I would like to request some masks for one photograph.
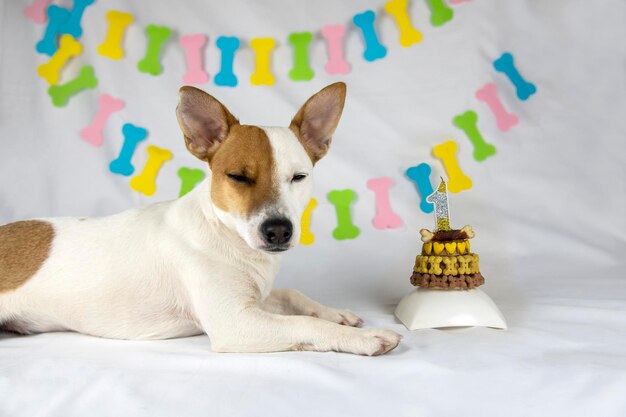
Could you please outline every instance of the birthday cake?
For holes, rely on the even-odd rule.
[[[438,228],[433,232],[423,228],[420,232],[423,244],[421,252],[416,258],[411,281],[413,285],[425,288],[447,290],[462,290],[471,289],[484,284],[484,278],[480,272],[479,265],[479,256],[471,252],[470,239],[475,236],[471,226],[466,226],[459,230],[451,230],[449,222],[447,195],[447,187],[443,178],[437,190],[426,199],[435,205],[435,215]]]

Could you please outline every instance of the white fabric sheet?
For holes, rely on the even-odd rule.
[[[107,214],[176,197],[179,185],[176,172],[181,166],[203,167],[186,152],[173,113],[185,68],[178,36],[201,31],[210,37],[205,59],[212,80],[219,67],[218,35],[238,35],[245,42],[234,62],[240,85],[231,89],[208,84],[201,86],[222,100],[245,123],[285,125],[308,96],[330,82],[344,79],[349,89],[345,112],[330,153],[316,168],[315,198],[320,202],[312,217],[316,243],[288,252],[276,286],[297,288],[325,304],[352,308],[371,326],[390,327],[406,336],[398,348],[385,357],[367,358],[335,353],[213,354],[207,337],[148,342],[115,341],[62,333],[23,337],[0,335],[0,416],[324,416],[345,415],[450,416],[626,416],[626,280],[624,276],[626,184],[624,135],[626,110],[625,66],[626,8],[623,1],[515,1],[475,0],[454,7],[455,18],[440,29],[430,26],[427,2],[411,1],[410,18],[424,34],[423,42],[406,49],[398,45],[395,22],[381,10],[385,1],[201,1],[99,1],[87,10],[83,19],[85,52],[62,73],[66,82],[85,62],[95,66],[99,88],[76,95],[64,109],[53,108],[35,68],[48,58],[33,51],[44,30],[21,15],[26,1],[0,0],[0,223],[31,217]],[[472,224],[478,234],[471,247],[480,255],[486,290],[501,308],[510,326],[507,331],[484,329],[407,331],[392,316],[394,306],[411,288],[408,279],[419,246],[418,229],[432,226],[433,218],[419,210],[415,187],[403,176],[404,169],[425,161],[433,165],[433,180],[445,172],[430,152],[433,146],[449,137],[458,141],[460,166],[474,180],[472,190],[450,195],[452,225]],[[144,198],[129,188],[127,178],[113,175],[106,169],[121,147],[121,126],[127,122],[146,127],[151,135],[132,160],[136,167],[143,167],[147,142],[170,149],[175,158],[160,171],[156,196]],[[341,77],[324,73],[325,47],[318,35],[311,48],[312,82],[290,81],[291,51],[286,39],[291,31],[315,31],[330,23],[347,24],[346,55],[353,72]],[[153,78],[135,69],[145,47],[143,28],[151,22],[171,26],[176,33],[163,52],[164,74]],[[103,148],[88,147],[77,135],[96,111],[97,96],[105,91],[126,101],[126,109],[110,118]],[[130,11],[136,18],[125,39],[126,57],[117,63],[95,53],[106,32],[105,13],[111,9]],[[382,231],[373,229],[374,199],[365,182],[383,174],[395,180],[390,203],[406,224],[402,229]],[[359,197],[352,214],[362,233],[356,240],[334,241],[335,211],[325,197],[331,189],[353,188]],[[256,88],[247,81],[253,69],[253,56],[246,42],[257,36],[274,36],[279,44],[272,63],[277,85]],[[360,33],[349,23],[354,14],[371,7],[380,12],[377,28],[389,56],[372,63],[363,60]],[[478,112],[480,129],[498,153],[480,164],[472,159],[470,142],[450,123],[453,116],[471,108]],[[475,91],[487,82],[495,82],[506,107],[519,116],[521,122],[508,133],[499,132],[488,109],[474,98]],[[505,51],[512,52],[523,75],[539,89],[527,102],[518,101],[508,80],[492,70],[492,61]]]

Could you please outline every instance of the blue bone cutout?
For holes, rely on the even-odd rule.
[[[221,59],[221,67],[219,72],[215,75],[214,80],[215,84],[219,86],[225,86],[234,87],[238,84],[238,80],[233,71],[233,64],[235,52],[236,52],[240,45],[239,39],[235,37],[229,37],[221,36],[216,40],[216,45],[221,51],[222,58]]]
[[[432,194],[433,194],[434,190],[429,178],[432,170],[429,164],[425,163],[422,163],[418,165],[408,168],[405,173],[410,180],[415,183],[419,192],[421,201],[420,204],[420,209],[425,213],[432,213],[434,209],[433,204],[427,201],[427,197]]]
[[[110,163],[109,168],[112,173],[127,176],[132,175],[135,169],[131,162],[131,160],[139,142],[143,141],[147,136],[147,131],[145,128],[139,127],[129,123],[125,123],[122,128],[122,132],[124,136],[124,141],[122,148],[118,157]]]
[[[363,54],[365,60],[372,61],[386,57],[387,49],[379,41],[374,25],[375,17],[375,13],[371,9],[364,12],[353,16],[353,22],[361,31],[363,35],[366,49]]]
[[[514,85],[516,89],[516,94],[519,99],[525,101],[538,90],[535,85],[525,80],[518,71],[514,63],[514,59],[512,53],[505,52],[498,59],[494,61],[493,65],[496,71],[504,73]]]

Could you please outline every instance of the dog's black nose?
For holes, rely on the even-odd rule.
[[[273,245],[283,245],[290,241],[293,230],[293,225],[288,219],[284,218],[269,219],[261,224],[261,232],[266,242]]]

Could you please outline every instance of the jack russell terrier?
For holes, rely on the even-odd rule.
[[[312,194],[312,168],[327,152],[342,113],[346,91],[345,83],[334,83],[315,94],[300,109],[288,127],[260,127],[240,124],[224,105],[207,93],[189,86],[182,87],[176,114],[188,150],[199,159],[208,163],[211,175],[184,197],[102,218],[59,218],[22,221],[0,226],[0,328],[23,334],[57,331],[73,331],[101,337],[124,339],[163,339],[208,334],[213,352],[268,352],[298,350],[335,351],[366,355],[379,355],[394,349],[402,337],[391,330],[359,328],[363,321],[351,312],[324,306],[291,289],[272,289],[282,252],[296,245],[299,240],[300,217]]]

